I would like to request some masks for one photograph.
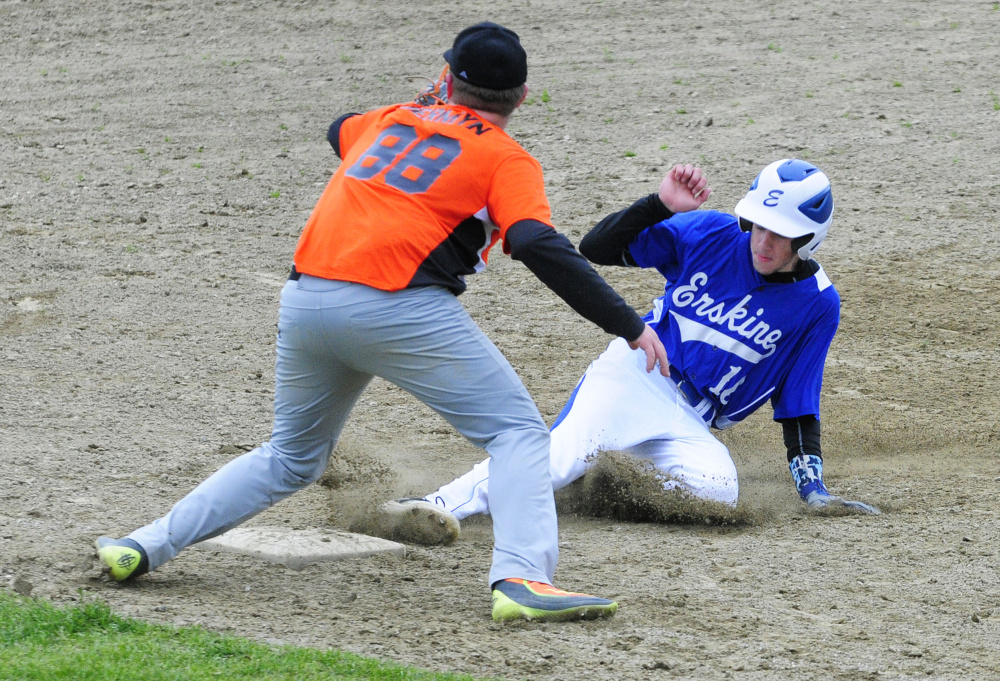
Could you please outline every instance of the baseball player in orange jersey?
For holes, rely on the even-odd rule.
[[[490,246],[502,239],[504,251],[519,260],[581,315],[645,353],[647,371],[668,371],[665,351],[655,332],[603,281],[566,238],[553,229],[540,165],[503,131],[511,115],[526,97],[527,58],[514,31],[486,22],[461,31],[448,52],[447,103],[396,105],[337,119],[327,136],[342,162],[320,198],[299,240],[291,275],[282,292],[278,327],[274,421],[270,441],[225,465],[176,504],[168,514],[122,539],[98,538],[98,554],[113,579],[129,580],[164,564],[188,545],[219,535],[319,478],[351,410],[373,375],[391,381],[424,402],[489,455],[495,544],[490,578],[494,620],[521,618],[553,620],[611,616],[618,605],[607,599],[555,589],[552,585],[558,554],[556,517],[549,471],[549,433],[535,405],[507,361],[472,320],[455,297],[465,289],[464,277],[483,269]],[[700,173],[691,168],[682,179],[696,194],[705,187]]]

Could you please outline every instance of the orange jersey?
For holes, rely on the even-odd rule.
[[[339,129],[341,164],[323,192],[302,233],[293,259],[299,272],[323,278],[355,282],[390,291],[421,285],[443,285],[458,294],[465,289],[464,276],[483,269],[489,248],[516,222],[529,219],[551,225],[551,215],[539,163],[500,128],[479,118],[472,110],[456,105],[421,106],[413,103],[391,106],[345,119]]]

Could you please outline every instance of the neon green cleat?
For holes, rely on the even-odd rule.
[[[601,618],[614,616],[619,604],[611,600],[585,594],[562,591],[548,584],[520,579],[505,579],[493,585],[492,598],[492,618],[498,622],[521,619],[544,621],[560,621]]]
[[[138,543],[129,539],[115,539],[101,535],[95,542],[98,557],[104,564],[103,571],[107,573],[116,581],[122,581],[132,579],[148,572],[148,559],[146,553]]]

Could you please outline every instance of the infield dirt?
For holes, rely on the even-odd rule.
[[[509,2],[77,2],[0,2],[0,465],[0,572],[11,588],[59,603],[99,597],[121,614],[171,624],[193,624],[270,642],[343,649],[427,668],[506,678],[559,679],[992,678],[1000,676],[1000,471],[998,449],[1000,306],[1000,84],[997,80],[1000,10],[997,2],[703,2],[516,0]],[[529,55],[531,97],[508,129],[543,164],[557,227],[575,243],[598,219],[654,189],[673,162],[701,163],[716,190],[706,207],[730,211],[760,168],[779,157],[805,157],[830,174],[837,203],[834,225],[818,256],[843,297],[842,325],[829,355],[823,395],[823,436],[831,490],[883,506],[879,518],[806,515],[794,494],[777,425],[766,410],[721,436],[733,451],[742,481],[740,508],[727,521],[641,522],[600,515],[562,494],[560,586],[615,597],[622,606],[613,620],[555,625],[492,623],[486,579],[492,541],[489,518],[466,522],[459,542],[444,548],[413,547],[408,556],[316,565],[297,572],[242,556],[191,550],[129,587],[103,581],[91,548],[97,533],[122,534],[156,517],[209,473],[269,436],[277,304],[298,234],[337,161],[324,136],[336,116],[411,98],[421,83],[406,77],[436,75],[456,31],[487,18],[518,30]],[[390,496],[427,492],[482,458],[438,417],[399,390],[376,380],[355,410],[326,479],[251,521],[272,528],[349,527],[363,508]],[[489,270],[471,279],[464,305],[516,367],[549,423],[608,337],[572,312],[524,268],[495,249]],[[601,271],[640,311],[663,289],[659,274],[607,268]]]

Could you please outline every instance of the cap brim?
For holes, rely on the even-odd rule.
[[[780,236],[793,239],[815,232],[803,229],[801,225],[796,224],[777,211],[766,209],[753,202],[747,201],[744,197],[737,205],[734,211],[736,215]]]

